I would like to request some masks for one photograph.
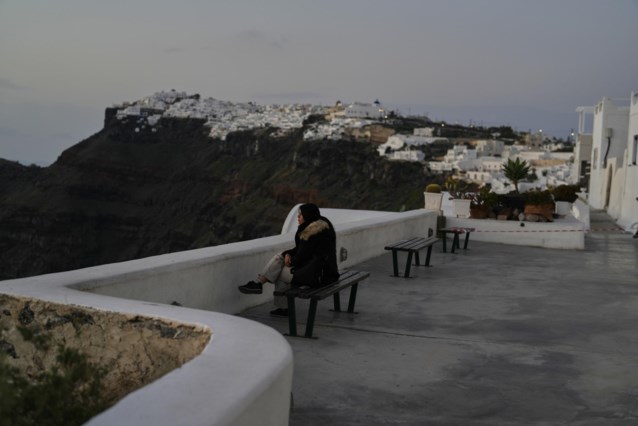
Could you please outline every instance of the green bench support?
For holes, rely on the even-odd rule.
[[[339,280],[333,283],[319,288],[315,288],[304,286],[291,288],[287,290],[274,292],[274,296],[286,296],[288,303],[289,336],[297,337],[296,312],[295,299],[310,299],[306,328],[304,337],[312,339],[318,301],[322,300],[330,296],[333,296],[334,311],[341,312],[340,291],[350,286],[350,292],[347,313],[354,313],[357,291],[359,282],[370,276],[369,272],[348,270],[341,273]]]
[[[455,248],[460,248],[460,235],[465,234],[464,250],[467,250],[470,234],[471,232],[475,231],[475,228],[459,227],[452,227],[448,228],[442,228],[437,231],[442,235],[443,245],[443,252],[447,252],[446,241],[446,237],[448,233],[452,233],[454,235],[451,249],[451,253],[455,253]]]
[[[406,240],[400,241],[394,244],[383,247],[386,250],[391,250],[393,259],[393,276],[397,277],[399,276],[398,265],[398,252],[407,252],[407,258],[404,275],[405,278],[409,279],[413,254],[415,258],[415,265],[420,267],[419,251],[425,248],[428,249],[424,266],[430,266],[430,262],[432,247],[439,239],[435,237],[424,238],[417,237]]]

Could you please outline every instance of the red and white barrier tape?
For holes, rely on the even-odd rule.
[[[517,230],[480,230],[478,229],[472,232],[493,233],[542,233],[565,232],[616,232],[623,233],[627,232],[620,228],[604,228],[600,229],[570,229],[548,230],[523,230],[525,229]]]

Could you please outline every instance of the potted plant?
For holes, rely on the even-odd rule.
[[[526,220],[531,220],[527,217],[530,215],[542,216],[546,221],[553,221],[554,203],[553,196],[549,190],[544,190],[534,189],[528,191],[523,194],[525,201],[525,206],[524,211]]]
[[[479,191],[472,194],[470,209],[470,218],[483,219],[488,217],[493,210],[498,204],[498,194],[491,191],[491,184],[486,184],[479,189]]]
[[[454,213],[456,217],[466,218],[470,217],[470,208],[472,195],[467,192],[468,185],[465,181],[451,177],[445,180],[445,187],[451,197],[453,206]]]
[[[437,211],[442,216],[441,204],[443,195],[441,191],[442,190],[440,185],[435,183],[431,183],[426,186],[424,194],[425,204],[424,208],[428,210],[432,210]]]
[[[569,213],[571,209],[571,205],[578,197],[577,192],[579,191],[579,187],[576,185],[568,185],[564,184],[553,188],[551,190],[556,206],[556,212],[559,216],[563,216]]]

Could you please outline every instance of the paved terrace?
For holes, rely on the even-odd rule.
[[[593,212],[585,251],[546,249],[470,241],[469,250],[456,254],[442,253],[440,243],[434,246],[431,268],[413,268],[414,279],[391,278],[391,257],[389,253],[353,267],[371,272],[371,277],[360,285],[356,309],[359,314],[333,313],[331,298],[319,303],[315,333],[318,339],[287,338],[294,351],[293,407],[290,425],[531,425],[638,425],[638,241],[626,233],[610,231],[616,228],[607,215]],[[269,303],[246,311],[241,315],[260,322],[287,333],[287,320],[268,317]],[[307,303],[299,301],[298,321],[305,321]]]

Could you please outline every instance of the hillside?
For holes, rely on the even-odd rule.
[[[282,138],[271,128],[231,133],[223,140],[210,138],[202,120],[163,117],[155,128],[140,129],[134,120],[114,120],[107,112],[105,126],[101,131],[65,151],[54,164],[46,168],[28,167],[2,160],[0,168],[0,279],[29,276],[133,259],[277,234],[289,210],[295,203],[314,202],[323,207],[397,211],[422,207],[422,188],[428,180],[420,164],[388,161],[379,157],[372,144],[352,141],[303,141],[301,128]]]

